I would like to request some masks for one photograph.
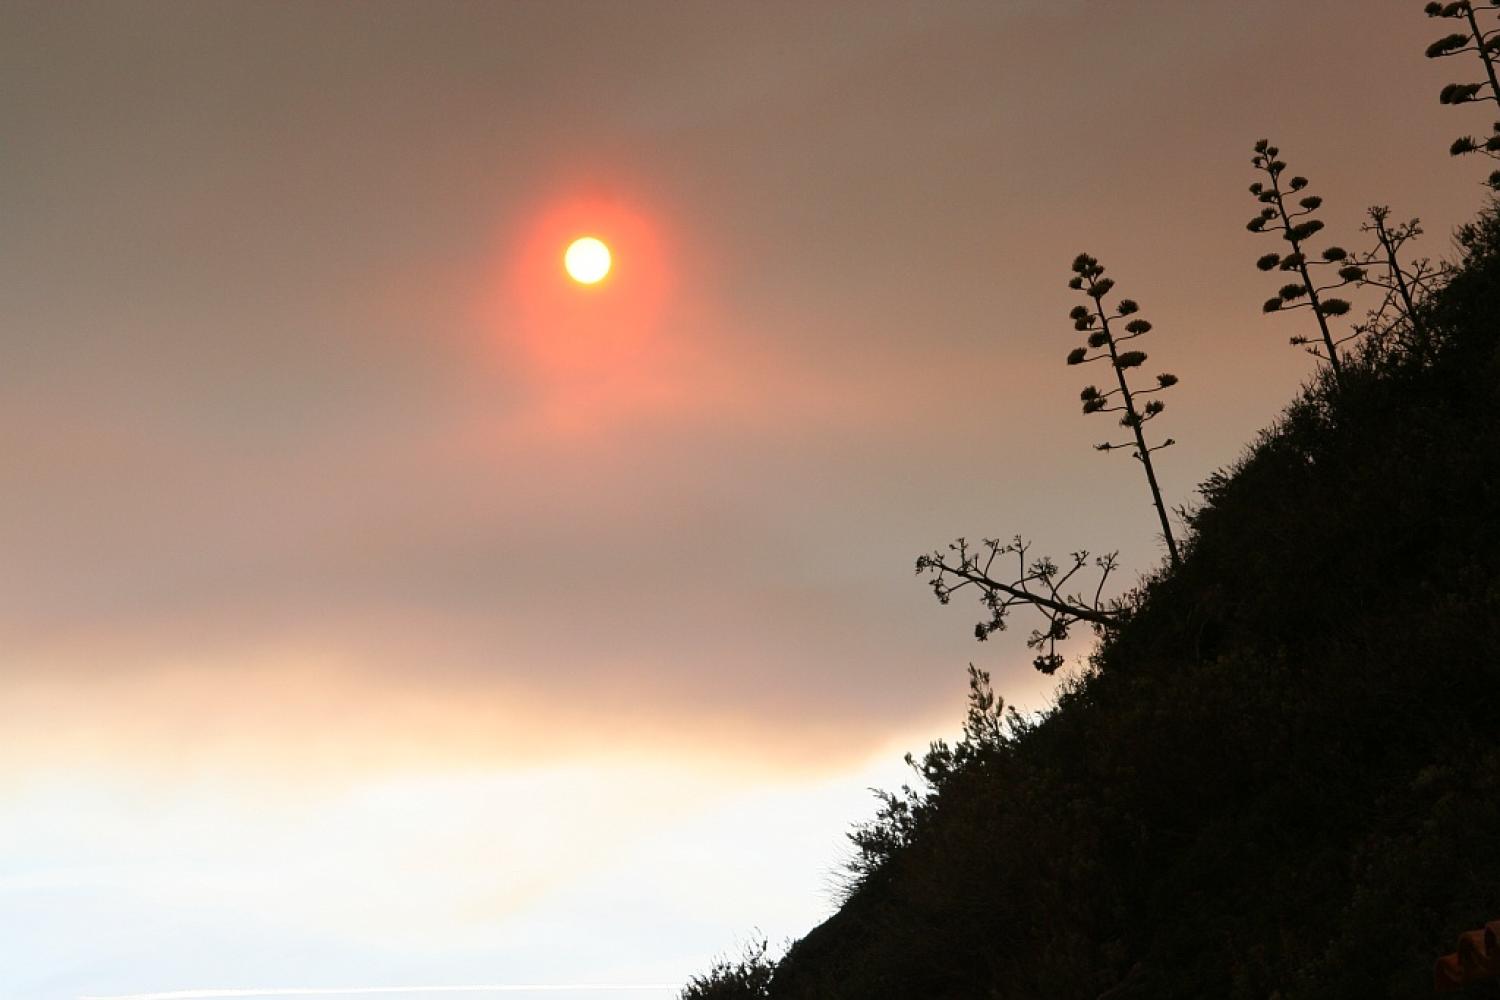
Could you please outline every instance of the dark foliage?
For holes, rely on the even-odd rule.
[[[1040,720],[1004,716],[982,673],[973,673],[969,721],[958,745],[935,744],[917,766],[919,786],[888,798],[877,819],[856,831],[856,883],[840,912],[790,948],[765,993],[780,1000],[1036,998],[1389,998],[1427,995],[1432,962],[1460,933],[1500,912],[1500,487],[1500,222],[1493,210],[1461,234],[1466,258],[1408,319],[1374,329],[1345,359],[1339,388],[1326,370],[1234,466],[1204,483],[1178,568],[1166,568],[1131,597],[1091,663]],[[1488,986],[1467,995],[1500,996]]]
[[[740,958],[732,960],[725,958],[717,960],[707,973],[694,977],[679,994],[680,1000],[757,1000],[771,996],[770,987],[776,963],[767,958],[768,943],[762,939],[746,946]]]

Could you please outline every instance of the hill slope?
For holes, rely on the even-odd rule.
[[[1431,961],[1463,930],[1500,915],[1500,231],[1492,211],[1464,233],[1465,257],[1449,285],[1429,301],[1419,319],[1426,335],[1395,328],[1375,337],[1338,392],[1324,382],[1310,388],[1234,467],[1205,484],[1181,570],[1150,580],[1134,598],[1127,623],[1101,645],[1089,675],[1070,686],[1043,722],[1006,724],[980,700],[963,743],[927,757],[928,788],[890,806],[863,833],[863,874],[841,910],[793,946],[777,967],[768,994],[777,998],[944,998],[1405,997],[1430,994]]]

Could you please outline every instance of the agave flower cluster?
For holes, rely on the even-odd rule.
[[[1175,565],[1179,557],[1150,455],[1175,443],[1172,437],[1153,447],[1147,444],[1143,426],[1163,412],[1166,404],[1159,398],[1144,399],[1178,384],[1177,376],[1165,372],[1157,375],[1153,386],[1132,388],[1126,373],[1143,365],[1148,358],[1145,352],[1127,345],[1151,331],[1151,323],[1137,315],[1139,307],[1135,301],[1121,298],[1112,309],[1105,301],[1115,286],[1112,279],[1104,276],[1104,267],[1092,256],[1082,253],[1073,262],[1069,287],[1084,294],[1089,304],[1074,306],[1069,315],[1077,331],[1086,334],[1086,346],[1074,349],[1066,356],[1069,366],[1107,361],[1115,376],[1115,387],[1104,389],[1088,384],[1079,395],[1084,413],[1121,413],[1119,424],[1131,432],[1133,440],[1120,443],[1105,442],[1095,446],[1103,452],[1126,447],[1142,463],[1161,522],[1165,542]]]
[[[1263,207],[1246,225],[1254,233],[1278,233],[1288,245],[1288,252],[1263,254],[1256,262],[1261,271],[1279,270],[1295,279],[1281,286],[1276,295],[1264,302],[1263,311],[1267,313],[1308,309],[1316,317],[1321,344],[1301,335],[1291,337],[1293,346],[1301,346],[1330,365],[1336,378],[1342,374],[1338,347],[1361,334],[1359,330],[1337,337],[1330,328],[1329,319],[1346,315],[1352,307],[1346,299],[1331,296],[1327,293],[1365,279],[1365,267],[1353,260],[1345,249],[1335,245],[1313,254],[1307,243],[1325,227],[1314,215],[1323,203],[1321,197],[1305,193],[1309,183],[1305,176],[1286,177],[1287,164],[1278,158],[1280,150],[1264,139],[1256,143],[1252,164],[1266,175],[1266,180],[1250,184],[1250,192]],[[1335,269],[1329,278],[1319,281],[1320,274],[1329,268]]]
[[[1500,27],[1483,28],[1479,21],[1482,12],[1493,25],[1493,13],[1500,9],[1500,5],[1475,3],[1470,0],[1457,0],[1448,3],[1428,2],[1424,9],[1429,17],[1456,20],[1462,29],[1435,40],[1426,50],[1427,58],[1444,58],[1467,53],[1477,54],[1487,75],[1485,80],[1475,83],[1450,83],[1443,87],[1438,98],[1443,105],[1454,105],[1490,101],[1500,105],[1500,82],[1497,78],[1495,61],[1500,52]],[[1450,154],[1457,156],[1480,152],[1500,161],[1500,121],[1493,123],[1490,136],[1482,140],[1470,135],[1461,136],[1450,146]],[[1490,173],[1487,184],[1500,191],[1500,169]]]

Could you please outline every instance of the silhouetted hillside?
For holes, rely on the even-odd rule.
[[[1341,389],[1319,380],[1232,467],[1205,483],[1178,570],[1164,571],[1133,595],[1127,620],[1040,723],[1003,717],[987,702],[981,676],[965,739],[920,761],[930,786],[888,800],[878,820],[857,833],[859,879],[842,909],[789,950],[768,988],[687,995],[803,998],[1368,998],[1430,995],[1432,962],[1464,930],[1500,915],[1500,224],[1493,209],[1463,234],[1464,255],[1451,281],[1420,308],[1420,337],[1406,322],[1376,334],[1347,364]],[[1469,996],[1500,996],[1500,988],[1473,987]]]

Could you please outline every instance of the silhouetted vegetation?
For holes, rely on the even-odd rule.
[[[1168,529],[1142,431],[1150,404],[1138,410],[1124,373],[1113,324],[1137,312],[1126,299],[1111,312],[1102,302],[1112,286],[1093,257],[1078,257],[1073,285],[1093,301],[1072,314],[1089,343],[1069,363],[1112,359],[1118,390],[1084,389],[1084,412],[1121,411],[1146,469],[1172,559],[1119,599],[1102,599],[1115,559],[1104,557],[1092,596],[1067,589],[1090,558],[1077,552],[1066,571],[1015,542],[956,543],[917,562],[941,601],[974,586],[990,616],[975,631],[986,639],[1018,604],[1039,609],[1047,623],[1030,637],[1041,670],[1057,669],[1055,642],[1080,621],[1094,626],[1100,640],[1084,670],[1065,680],[1052,707],[1036,718],[1005,711],[985,672],[970,665],[970,704],[961,739],[907,759],[917,776],[853,831],[849,890],[840,910],[771,964],[762,949],[751,964],[758,993],[740,989],[747,969],[722,962],[683,997],[769,997],[779,1000],[1035,998],[1101,1000],[1399,998],[1429,994],[1434,959],[1462,932],[1500,911],[1500,493],[1500,202],[1458,232],[1459,257],[1450,267],[1402,257],[1421,227],[1373,207],[1364,230],[1375,245],[1354,255],[1336,245],[1307,257],[1321,202],[1262,139],[1254,161],[1267,178],[1250,189],[1264,207],[1248,228],[1282,233],[1289,252],[1264,255],[1258,266],[1296,276],[1264,310],[1310,309],[1319,335],[1298,341],[1328,363],[1236,462],[1205,480],[1180,547]],[[1477,18],[1496,6],[1433,2],[1426,11],[1470,26],[1432,45],[1429,56],[1478,51],[1490,82],[1444,90],[1445,104],[1500,97],[1492,63],[1500,42]],[[1340,336],[1328,323],[1352,307],[1327,293],[1348,284],[1382,290],[1369,319]],[[1466,988],[1468,997],[1500,997],[1495,980]],[[1014,556],[1014,573],[994,570]]]
[[[926,575],[939,602],[947,605],[955,594],[972,586],[988,616],[975,626],[975,637],[982,641],[1007,627],[1008,615],[1015,607],[1029,607],[1041,614],[1045,626],[1032,631],[1026,644],[1038,652],[1032,663],[1041,672],[1052,675],[1064,662],[1056,647],[1080,621],[1091,624],[1102,634],[1120,618],[1121,605],[1102,596],[1110,576],[1118,567],[1117,552],[1093,558],[1086,549],[1071,553],[1065,567],[1048,556],[1032,558],[1029,543],[1018,535],[1008,543],[986,537],[977,547],[961,537],[944,549],[922,555],[916,562],[917,574]],[[1113,308],[1105,303],[1115,284],[1096,259],[1084,253],[1074,259],[1069,287],[1086,295],[1090,305],[1078,305],[1068,314],[1077,331],[1086,334],[1086,345],[1067,354],[1069,366],[1107,361],[1117,383],[1111,389],[1088,385],[1080,393],[1083,413],[1121,413],[1119,424],[1131,432],[1131,441],[1100,443],[1097,450],[1129,449],[1142,466],[1172,564],[1179,563],[1179,554],[1151,455],[1175,443],[1171,437],[1152,447],[1145,438],[1145,425],[1166,409],[1160,398],[1144,399],[1178,384],[1177,376],[1161,372],[1150,387],[1131,387],[1127,373],[1147,361],[1146,352],[1126,346],[1152,329],[1133,300],[1121,298]],[[1069,590],[1082,570],[1096,569],[1091,592]],[[1009,567],[1014,557],[1014,571],[997,575],[996,563]],[[901,803],[886,799],[883,809],[895,810]]]
[[[920,761],[908,753],[904,760],[919,776],[920,789],[905,784],[898,793],[876,791],[881,803],[874,820],[856,826],[848,836],[857,851],[849,863],[853,887],[880,870],[887,861],[909,845],[935,803],[933,792],[945,785],[950,777],[975,764],[981,750],[1001,744],[1008,731],[1023,731],[1026,725],[1024,718],[1013,712],[1006,718],[1003,699],[994,693],[989,673],[969,664],[969,705],[960,741],[952,746],[942,740],[934,741]]]
[[[1308,309],[1316,319],[1319,335],[1317,340],[1297,334],[1289,340],[1328,364],[1337,383],[1342,377],[1342,361],[1339,348],[1360,335],[1359,328],[1342,336],[1334,335],[1329,320],[1346,315],[1352,307],[1347,300],[1331,296],[1327,293],[1361,280],[1365,276],[1363,267],[1350,262],[1348,253],[1340,246],[1330,246],[1314,257],[1309,257],[1308,241],[1325,227],[1313,214],[1322,206],[1322,197],[1303,193],[1310,183],[1302,175],[1283,179],[1288,164],[1278,158],[1280,150],[1264,139],[1256,143],[1252,163],[1266,175],[1266,181],[1251,184],[1249,191],[1264,206],[1246,227],[1256,233],[1278,233],[1287,244],[1290,252],[1265,254],[1256,261],[1262,271],[1280,270],[1296,277],[1262,305],[1266,313]],[[1337,267],[1334,278],[1319,285],[1314,269]],[[1287,199],[1297,197],[1296,207],[1288,206]]]
[[[1152,453],[1176,443],[1171,437],[1154,447],[1147,445],[1143,426],[1165,410],[1165,403],[1157,397],[1139,405],[1140,398],[1169,389],[1179,381],[1174,374],[1157,374],[1155,386],[1131,389],[1126,372],[1143,365],[1147,358],[1145,351],[1121,346],[1148,333],[1152,324],[1137,315],[1139,307],[1133,300],[1121,298],[1112,312],[1105,301],[1115,282],[1104,275],[1104,269],[1095,258],[1083,253],[1075,259],[1069,287],[1083,293],[1089,300],[1088,306],[1076,306],[1070,314],[1077,331],[1087,334],[1086,347],[1074,349],[1067,357],[1068,365],[1079,365],[1107,359],[1115,377],[1116,387],[1102,390],[1093,385],[1085,386],[1080,395],[1084,414],[1122,412],[1119,424],[1131,432],[1133,441],[1122,443],[1105,442],[1095,447],[1103,451],[1125,448],[1141,462],[1172,563],[1176,566],[1180,559],[1151,457]],[[1123,333],[1117,328],[1123,321]]]
[[[1477,55],[1485,72],[1485,79],[1476,83],[1450,83],[1444,86],[1438,98],[1443,105],[1456,105],[1487,101],[1494,103],[1500,115],[1500,82],[1497,78],[1495,58],[1500,51],[1500,29],[1494,26],[1493,14],[1500,6],[1489,4],[1475,4],[1467,0],[1446,3],[1428,2],[1423,9],[1429,17],[1456,20],[1462,29],[1435,40],[1426,50],[1427,58],[1444,58],[1470,53]],[[1500,160],[1500,122],[1495,122],[1488,137],[1482,140],[1470,135],[1461,136],[1450,146],[1450,154],[1457,156],[1479,152]],[[1488,185],[1500,191],[1500,169],[1489,174]],[[1480,24],[1481,14],[1488,14],[1491,27],[1487,29]]]
[[[1417,314],[1416,304],[1430,292],[1432,285],[1444,278],[1444,269],[1424,257],[1404,264],[1401,256],[1406,244],[1422,235],[1420,221],[1414,218],[1404,223],[1392,223],[1388,206],[1372,206],[1367,211],[1368,222],[1361,227],[1362,232],[1373,234],[1377,238],[1374,247],[1353,257],[1353,262],[1362,269],[1359,285],[1381,289],[1381,299],[1365,322],[1354,327],[1359,335],[1374,330],[1384,330],[1388,336],[1406,340],[1413,348],[1427,339],[1427,334]]]
[[[747,945],[739,959],[721,958],[714,963],[707,973],[693,977],[680,993],[681,1000],[755,1000],[769,997],[775,963],[767,957],[768,945],[765,938]]]
[[[1003,714],[984,674],[974,671],[968,725],[957,745],[936,744],[916,765],[916,786],[885,798],[877,818],[854,831],[856,883],[840,912],[796,944],[777,966],[773,998],[1248,998],[1411,997],[1428,993],[1432,961],[1461,932],[1500,906],[1500,749],[1500,474],[1500,335],[1500,225],[1492,211],[1462,234],[1466,257],[1445,286],[1415,306],[1426,349],[1410,351],[1410,326],[1387,325],[1347,356],[1341,388],[1326,371],[1234,465],[1204,482],[1178,569],[1165,569],[1131,595],[1085,670],[1040,720]]]
[[[1115,623],[1121,611],[1115,602],[1103,600],[1104,587],[1117,565],[1116,553],[1093,558],[1092,565],[1099,571],[1090,595],[1066,590],[1080,571],[1091,564],[1089,551],[1072,552],[1068,567],[1061,567],[1049,557],[1031,558],[1029,544],[1019,536],[1007,543],[985,538],[977,547],[961,537],[943,550],[918,557],[915,570],[930,577],[929,584],[941,604],[948,604],[954,594],[973,586],[988,616],[975,625],[974,634],[981,642],[1007,627],[1009,611],[1018,606],[1034,608],[1043,618],[1045,626],[1032,631],[1026,644],[1038,652],[1032,664],[1043,673],[1052,674],[1064,662],[1055,645],[1068,637],[1073,626],[1084,621],[1102,630]],[[1012,556],[1015,561],[1014,573],[997,575],[996,560],[1009,564]]]

